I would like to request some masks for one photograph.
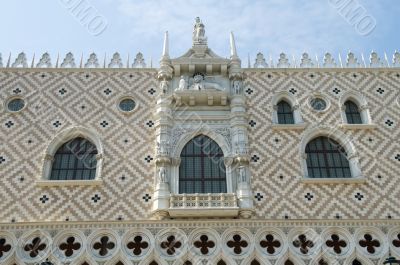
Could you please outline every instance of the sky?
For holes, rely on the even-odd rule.
[[[178,57],[187,51],[192,45],[192,33],[195,17],[200,17],[204,23],[209,47],[220,56],[229,57],[229,32],[234,31],[239,56],[246,65],[249,55],[253,64],[257,52],[261,52],[268,58],[276,60],[281,52],[299,58],[303,52],[322,58],[325,52],[331,52],[336,58],[339,53],[344,57],[350,50],[358,54],[364,53],[367,59],[372,50],[377,51],[382,58],[385,51],[390,59],[395,50],[400,50],[400,36],[399,32],[400,20],[400,0],[246,0],[204,0],[200,1],[188,0],[62,0],[17,0],[7,1],[3,0],[0,6],[0,50],[4,64],[11,52],[13,61],[19,52],[24,51],[30,60],[35,52],[37,58],[45,52],[50,52],[54,64],[57,53],[63,58],[67,52],[72,52],[79,59],[83,53],[84,60],[94,51],[101,59],[106,55],[109,59],[114,52],[119,52],[123,58],[134,57],[138,51],[143,53],[147,62],[152,58],[154,66],[158,63],[162,51],[163,35],[165,31],[169,32],[171,57]],[[82,13],[78,14],[81,7],[89,8],[87,16],[82,18]],[[351,10],[359,11],[352,14]]]

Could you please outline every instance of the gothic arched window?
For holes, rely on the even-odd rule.
[[[361,114],[357,105],[353,102],[349,100],[344,103],[345,107],[345,112],[348,124],[363,124]]]
[[[318,137],[308,143],[306,147],[307,162],[308,176],[311,178],[350,178],[351,174],[349,162],[345,150],[337,142],[332,139],[325,137]]]
[[[89,141],[83,138],[78,137],[74,139],[63,144],[57,151],[54,156],[54,160],[52,164],[51,172],[49,180],[91,180],[95,178],[97,161],[96,159],[97,151],[96,147]]]
[[[278,123],[281,124],[294,124],[294,117],[292,108],[290,105],[290,104],[283,100],[281,100],[277,105],[277,109]]]
[[[179,193],[227,193],[226,173],[224,161],[224,155],[222,150],[216,142],[204,135],[199,135],[186,144],[181,153],[181,161],[179,169]]]

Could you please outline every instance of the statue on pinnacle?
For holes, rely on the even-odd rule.
[[[207,43],[207,39],[205,36],[205,27],[199,17],[197,17],[196,20],[196,22],[194,26],[193,35],[193,45],[206,45]]]

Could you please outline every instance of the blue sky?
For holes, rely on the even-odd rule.
[[[327,50],[336,56],[340,52],[345,55],[350,49],[358,54],[364,52],[369,57],[370,50],[376,50],[382,57],[385,50],[391,58],[395,49],[399,50],[400,0],[255,0],[251,1],[237,0],[204,1],[182,0],[148,0],[144,1],[130,0],[13,0],[1,2],[0,29],[1,34],[0,51],[3,56],[3,64],[11,51],[13,59],[21,51],[25,51],[30,59],[35,52],[37,58],[47,51],[52,55],[53,63],[58,52],[62,58],[70,50],[78,59],[83,52],[85,59],[92,52],[96,52],[101,59],[106,53],[108,58],[117,50],[125,59],[129,53],[132,57],[140,50],[148,61],[151,56],[155,65],[159,59],[162,48],[163,31],[169,30],[170,36],[170,52],[172,57],[181,56],[191,45],[191,36],[195,17],[199,15],[205,24],[210,47],[218,54],[225,57],[229,56],[229,32],[234,30],[238,51],[244,64],[247,64],[247,54],[249,53],[253,61],[256,54],[261,51],[269,58],[270,53],[275,60],[281,51],[298,57],[305,51],[321,57]],[[67,6],[77,1],[87,1],[108,24],[102,33],[95,36],[81,23]],[[352,1],[365,11],[364,15],[373,18],[376,22],[376,27],[366,35],[359,34],[358,29],[340,14],[339,1]]]

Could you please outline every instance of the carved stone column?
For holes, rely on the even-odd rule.
[[[238,201],[240,218],[250,218],[253,212],[253,194],[251,189],[250,180],[248,145],[248,134],[247,130],[248,122],[246,111],[246,103],[245,96],[241,95],[233,95],[231,102],[231,122],[230,120],[232,134],[231,135],[233,161],[232,170],[233,179],[237,182],[236,189],[236,194]]]
[[[294,120],[296,124],[303,123],[303,121],[302,117],[300,113],[300,106],[297,104],[292,107],[293,111],[293,114]]]
[[[155,181],[152,212],[157,219],[162,219],[168,216],[168,210],[170,206],[170,188],[169,184],[171,171],[170,144],[170,139],[171,127],[173,123],[172,114],[172,97],[170,93],[171,80],[173,75],[173,70],[168,52],[168,35],[166,32],[164,43],[164,48],[163,55],[160,62],[160,68],[158,72],[159,86],[159,90],[156,107],[155,114],[156,144],[155,148],[156,152],[155,160],[156,164],[155,177]]]

